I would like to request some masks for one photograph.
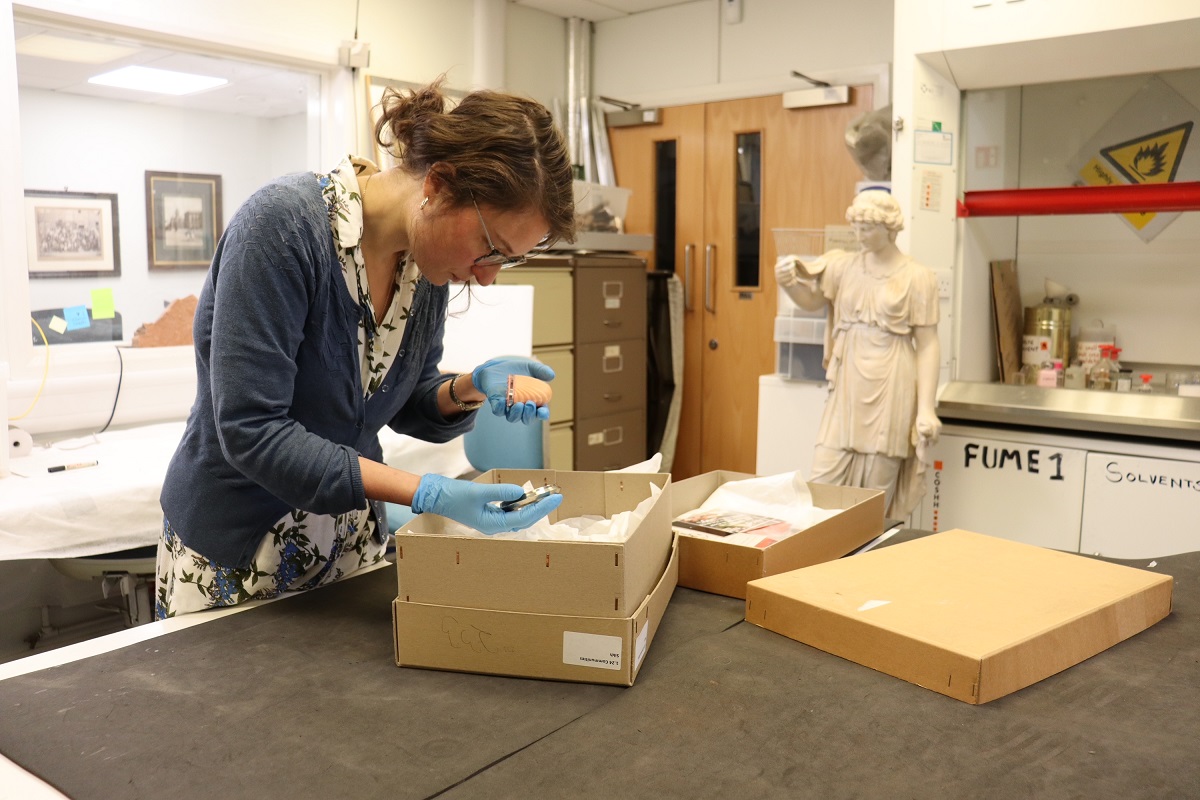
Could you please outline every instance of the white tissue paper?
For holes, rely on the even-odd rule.
[[[771,536],[776,540],[793,535],[840,513],[838,509],[825,509],[814,506],[808,485],[799,472],[788,472],[775,475],[725,482],[703,502],[697,510],[720,509],[747,513],[784,520],[792,527],[791,533]],[[749,533],[740,533],[722,537],[697,531],[687,530],[688,535],[734,544],[756,545],[762,537]]]
[[[609,472],[632,473],[659,473],[663,456],[660,451],[653,456],[645,461],[621,469],[613,470]]]
[[[444,530],[445,534],[481,538],[516,540],[584,541],[617,543],[626,541],[631,533],[645,517],[661,490],[658,486],[650,482],[650,495],[632,510],[618,513],[610,518],[594,515],[587,515],[563,519],[551,524],[546,516],[529,528],[513,532],[503,532],[489,536],[463,524],[448,520]],[[526,482],[522,487],[526,492],[533,488],[532,482]]]

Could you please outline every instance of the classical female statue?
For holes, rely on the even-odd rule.
[[[824,361],[829,391],[818,434],[810,481],[879,489],[887,492],[887,515],[902,518],[909,514],[924,493],[925,451],[937,439],[942,425],[935,412],[940,355],[936,328],[939,312],[937,282],[934,272],[901,252],[894,242],[904,223],[899,205],[886,190],[866,190],[856,197],[845,214],[861,246],[860,252],[833,250],[805,263],[793,255],[780,258],[776,266],[777,283],[801,307],[815,311],[828,304],[829,327]]]

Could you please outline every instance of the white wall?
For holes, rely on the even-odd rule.
[[[556,98],[561,101],[566,99],[567,59],[566,20],[520,5],[506,3],[505,60],[506,73],[505,90],[526,95],[552,108]]]
[[[353,38],[355,2],[326,2],[322,0],[290,0],[285,4],[275,0],[198,0],[186,3],[157,0],[121,0],[117,2],[95,2],[91,0],[21,0],[12,4],[19,14],[40,16],[48,20],[70,18],[89,20],[95,26],[134,30],[162,37],[205,43],[207,49],[233,48],[260,52],[281,59],[335,65],[340,41]],[[423,5],[416,0],[403,3],[386,0],[367,0],[362,5]]]
[[[720,0],[698,0],[595,24],[594,93],[645,105],[668,105],[769,94],[810,85],[790,76],[792,69],[821,80],[832,74],[842,75],[864,67],[888,64],[892,59],[892,0],[857,0],[833,4],[824,0],[743,0],[743,20],[735,25],[724,22]]]

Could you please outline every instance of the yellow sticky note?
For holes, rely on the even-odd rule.
[[[112,289],[108,288],[91,290],[92,320],[107,319],[112,319],[115,315],[115,309]]]
[[[67,322],[62,318],[54,314],[49,323],[48,326],[52,331],[61,335],[63,333],[67,330]]]

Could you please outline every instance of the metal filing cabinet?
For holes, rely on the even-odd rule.
[[[647,328],[645,260],[628,255],[555,253],[535,257],[525,266],[501,272],[497,283],[534,286],[533,354],[556,370],[549,434],[550,467],[556,469],[594,471],[625,467],[646,457],[646,342]]]

